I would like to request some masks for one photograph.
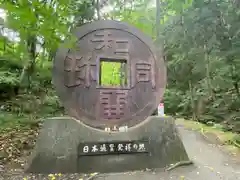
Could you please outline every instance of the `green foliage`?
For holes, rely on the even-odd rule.
[[[198,0],[194,1],[172,0],[160,1],[160,19],[156,17],[156,7],[148,0],[110,0],[100,4],[100,11],[103,19],[112,19],[125,21],[152,37],[162,43],[167,64],[168,74],[168,86],[164,98],[166,113],[181,116],[191,117],[195,120],[210,124],[220,123],[225,130],[240,132],[239,122],[240,92],[240,20],[239,1],[221,0],[204,1]],[[87,0],[74,1],[66,0],[57,1],[53,0],[48,1],[40,0],[33,1],[24,0],[20,1],[2,1],[0,7],[6,11],[6,19],[3,23],[1,18],[1,24],[19,34],[20,41],[12,42],[0,33],[0,97],[8,101],[4,105],[6,111],[18,114],[32,114],[36,117],[42,114],[62,113],[63,109],[55,93],[52,89],[51,71],[52,67],[52,61],[58,46],[64,39],[70,39],[70,45],[77,40],[71,34],[71,29],[78,25],[94,20],[96,7],[95,1]],[[120,67],[110,64],[103,64],[102,69],[103,73],[101,78],[103,84],[117,85],[121,84],[119,76]],[[110,5],[112,10],[105,12],[101,11],[106,5]],[[25,81],[28,86],[23,86]]]
[[[1,71],[0,74],[0,80],[1,88],[5,85],[13,86],[17,85],[18,81],[17,76],[16,78],[16,74],[9,72],[5,71]]]
[[[26,0],[16,1],[6,1],[2,0],[0,4],[0,8],[4,10],[6,14],[4,21],[1,17],[1,29],[13,32],[18,36],[17,41],[13,41],[0,30],[0,101],[1,113],[5,118],[1,117],[0,124],[11,124],[9,118],[13,124],[19,124],[23,123],[22,119],[32,120],[49,116],[63,114],[63,109],[56,94],[52,89],[52,61],[55,54],[56,50],[63,39],[70,39],[66,45],[71,45],[76,40],[70,32],[74,26],[82,24],[93,19],[94,12],[93,1],[88,1],[64,0],[58,1],[52,0],[48,1],[42,0],[30,1]],[[18,119],[22,121],[18,123]]]
[[[170,112],[174,111],[185,116],[192,116],[202,122],[207,123],[209,122],[222,123],[226,129],[240,132],[240,129],[238,124],[239,120],[232,120],[232,117],[239,117],[240,82],[239,59],[239,49],[238,42],[240,42],[239,29],[239,22],[240,16],[239,11],[235,1],[229,1],[221,0],[219,1],[194,1],[191,6],[185,7],[183,11],[178,11],[179,16],[172,16],[162,27],[162,36],[165,43],[165,50],[168,63],[168,90],[175,93],[166,93],[165,97],[167,109],[169,108],[169,99],[176,103],[175,99],[179,99],[177,106],[170,105],[174,108]]]
[[[118,62],[112,62],[105,61],[101,62],[101,85],[106,86],[120,86],[127,82],[122,82],[126,80],[127,74],[125,74],[124,63]],[[122,68],[121,69],[121,64],[124,67]]]
[[[240,40],[239,25],[240,14],[239,8],[240,4],[235,1],[222,0],[206,1],[196,1],[168,0],[166,1],[160,1],[160,36],[160,42],[164,44],[164,48],[168,71],[168,86],[164,97],[165,109],[167,114],[190,117],[205,123],[211,122],[218,123],[222,123],[225,129],[240,132],[239,124],[239,120],[233,120],[233,117],[239,117],[240,81],[240,71],[239,44]],[[116,17],[133,25],[155,39],[156,34],[156,8],[152,6],[147,6],[146,1],[142,1],[142,6],[128,5],[120,5],[116,3],[114,10],[111,15]]]

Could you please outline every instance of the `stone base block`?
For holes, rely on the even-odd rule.
[[[175,125],[175,120],[171,117],[163,117],[151,116],[144,122],[133,128],[129,128],[127,132],[105,132],[88,127],[72,118],[66,117],[46,119],[37,141],[36,146],[27,164],[26,172],[31,173],[88,173],[97,172],[101,173],[116,172],[122,172],[127,171],[159,168],[163,168],[181,161],[188,161],[189,159]],[[92,142],[133,141],[136,141],[139,140],[149,140],[149,153],[129,154],[102,155],[94,156],[79,156],[78,149],[79,143]]]

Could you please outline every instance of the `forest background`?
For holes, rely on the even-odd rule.
[[[75,27],[99,19],[113,19],[127,22],[150,36],[156,41],[160,43],[164,54],[168,75],[168,82],[164,97],[165,113],[176,117],[182,117],[217,127],[225,131],[240,133],[240,1],[236,0],[159,0],[155,1],[143,0],[36,0],[32,1],[26,0],[0,0],[0,6],[2,14],[0,21],[0,149],[0,156],[6,161],[22,154],[21,149],[33,148],[30,139],[34,140],[41,125],[38,119],[60,115],[64,113],[62,105],[58,98],[52,85],[51,70],[53,61],[58,45],[65,39],[71,37],[70,31]],[[240,142],[240,138],[235,141]]]

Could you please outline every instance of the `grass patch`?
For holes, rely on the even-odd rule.
[[[240,152],[240,134],[224,131],[221,125],[217,124],[215,124],[211,126],[206,125],[195,121],[182,119],[177,119],[176,122],[177,125],[182,125],[187,128],[198,131],[206,137],[210,136],[208,135],[213,135],[217,138],[220,143],[226,146],[226,148],[230,150],[235,153]]]
[[[40,96],[32,93],[24,94],[20,94],[9,100],[5,102],[0,102],[0,133],[4,131],[18,128],[20,129],[24,129],[28,128],[37,124],[40,119],[43,119],[49,117],[57,116],[62,115],[64,111],[62,106],[59,100],[54,91],[50,90],[46,91],[48,92],[41,92]]]
[[[33,117],[29,116],[19,115],[13,114],[9,112],[1,112],[0,115],[0,133],[11,131],[13,129],[18,129],[16,128],[23,129],[27,129],[31,127],[32,125],[37,123],[37,122]]]

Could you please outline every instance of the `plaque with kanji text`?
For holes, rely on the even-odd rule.
[[[141,141],[137,140],[139,141],[125,141],[105,142],[100,142],[92,143],[94,142],[88,143],[83,143],[79,144],[78,150],[79,156],[86,156],[103,155],[120,154],[124,154],[143,153],[148,153],[149,151],[149,142],[147,141]]]

